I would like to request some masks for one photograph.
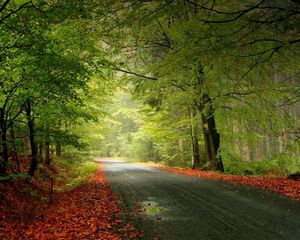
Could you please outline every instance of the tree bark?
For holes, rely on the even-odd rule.
[[[10,125],[10,130],[12,141],[13,148],[14,152],[14,156],[17,164],[17,171],[20,173],[21,172],[20,167],[20,163],[18,155],[17,147],[15,142],[15,138],[13,126],[13,125],[12,121]]]
[[[193,113],[191,109],[189,109],[190,119],[190,133],[192,149],[192,169],[194,169],[200,165],[200,160],[201,162],[200,156],[200,152],[198,140],[197,134],[195,128],[193,121],[194,114]]]
[[[184,143],[183,139],[179,139],[178,142],[179,159],[181,162],[182,163],[184,163],[184,157],[185,159],[184,154]]]
[[[198,141],[198,137],[195,135],[192,140],[192,144],[193,156],[193,160],[192,169],[194,169],[200,165],[201,160],[200,155],[200,151]]]
[[[38,158],[40,162],[43,162],[43,158],[44,160],[43,155],[43,143],[39,143],[41,144],[38,144]]]
[[[34,119],[32,115],[32,108],[30,100],[28,99],[25,105],[26,114],[28,129],[29,127],[29,137],[31,149],[31,161],[29,173],[30,176],[34,176],[34,174],[36,170],[38,165],[37,156],[37,147],[35,141],[34,121]]]
[[[61,145],[62,144],[58,143],[56,145],[55,153],[56,151],[56,156],[61,157],[62,149]]]
[[[155,160],[154,158],[154,154],[153,145],[152,141],[148,141],[150,142],[147,142],[147,148],[148,146],[147,154],[148,152],[147,156],[147,160],[151,160],[149,161],[154,160]]]
[[[62,146],[60,141],[59,139],[56,143],[55,148],[55,152],[56,156],[61,157],[62,151]],[[61,129],[62,127],[62,121],[60,120],[58,124],[58,128]]]
[[[0,108],[0,124],[1,136],[2,154],[2,160],[0,163],[0,176],[4,176],[6,173],[7,166],[8,160],[8,153],[7,136],[7,124],[5,118],[5,112],[3,108]]]
[[[50,138],[49,129],[49,125],[47,125],[46,128],[46,134],[45,149],[45,163],[49,166],[51,164],[50,153]]]
[[[219,171],[224,172],[224,168],[221,156],[219,155],[220,141],[220,135],[217,130],[216,125],[216,123],[214,115],[214,110],[212,104],[212,100],[208,94],[204,94],[202,100],[202,115],[201,113],[202,119],[202,123],[204,136],[206,152],[208,161],[210,161],[213,169]]]

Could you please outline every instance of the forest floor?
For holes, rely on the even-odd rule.
[[[164,170],[178,174],[180,174],[199,177],[217,181],[223,181],[231,183],[237,185],[243,185],[261,189],[271,192],[278,193],[285,196],[298,200],[300,200],[300,180],[294,180],[279,178],[271,178],[251,176],[247,176],[227,175],[221,173],[213,172],[209,172],[205,171],[179,168],[165,167],[160,167]]]
[[[265,190],[265,191],[277,193],[288,197],[296,200],[300,200],[300,180],[295,180],[283,178],[275,177],[267,177],[249,176],[245,176],[231,175],[210,171],[204,171],[200,169],[195,169],[195,170],[177,167],[171,167],[151,162],[147,163],[138,163],[145,166],[149,166],[161,169],[165,171],[175,173],[181,175],[195,176],[196,177],[209,179],[215,181],[222,181],[230,183],[236,185],[243,185]]]
[[[135,217],[134,223],[137,228],[143,230],[144,240],[170,240],[180,240],[184,239],[193,240],[234,240],[238,239],[273,240],[298,240],[300,236],[300,201],[259,189],[238,184],[233,184],[223,181],[218,174],[204,173],[206,177],[192,177],[190,172],[184,170],[168,168],[161,169],[134,163],[125,162],[120,160],[97,159],[103,164],[105,173],[113,191],[121,196],[123,209],[133,210],[140,209],[134,213]],[[239,178],[233,178],[237,183]],[[247,181],[240,177],[240,181]],[[218,178],[219,181],[212,181]],[[271,182],[276,185],[276,181]]]
[[[53,193],[52,204],[49,203],[49,193],[41,183],[41,179],[34,178],[30,180],[16,180],[12,182],[0,181],[0,240],[21,240],[23,239],[50,240],[98,239],[104,240],[135,239],[142,236],[136,231],[132,223],[128,220],[131,217],[126,217],[126,221],[122,220],[127,213],[122,211],[118,204],[119,199],[111,190],[107,183],[103,172],[100,164],[98,171],[84,183],[78,185],[70,190]]]
[[[296,232],[291,230],[296,226],[299,219],[300,209],[299,201],[294,201],[300,199],[300,182],[295,180],[256,177],[224,175],[219,173],[170,167],[154,164],[132,164],[119,161],[98,159],[97,164],[98,168],[97,172],[82,182],[70,188],[65,188],[67,172],[58,173],[59,165],[53,173],[52,178],[60,179],[55,182],[55,191],[51,194],[49,179],[43,172],[31,179],[17,179],[6,181],[0,181],[0,240],[52,240],[99,239],[103,240],[132,239],[206,239],[250,239],[252,235],[259,239],[297,239]],[[295,200],[291,200],[278,195],[254,189],[255,188],[279,193]],[[241,185],[251,186],[251,188],[240,186]]]

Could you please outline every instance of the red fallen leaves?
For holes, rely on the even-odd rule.
[[[144,236],[140,233],[138,232],[134,232],[130,234],[130,237],[133,238],[141,238]]]
[[[213,180],[219,181],[220,180],[224,181],[238,185],[245,185],[266,190],[266,191],[278,193],[294,199],[296,200],[300,200],[300,181],[298,181],[287,179],[281,179],[257,177],[247,176],[225,175],[220,173],[212,172],[207,172],[199,170],[185,169],[180,168],[164,167],[160,167],[166,171],[173,172],[179,174],[194,176],[207,178]]]
[[[55,240],[53,239],[62,240],[97,239],[106,240],[133,239],[142,237],[141,233],[137,232],[134,226],[131,222],[124,223],[119,217],[122,212],[118,205],[118,197],[111,192],[110,186],[106,183],[104,174],[100,169],[90,180],[88,183],[79,186],[70,191],[59,194],[55,199],[54,203],[41,211],[36,212],[33,216],[25,216],[25,219],[16,219],[16,216],[8,216],[0,210],[2,216],[0,219],[0,239],[10,239]]]

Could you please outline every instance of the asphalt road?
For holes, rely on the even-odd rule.
[[[105,172],[114,192],[121,196],[124,208],[131,210],[137,207],[144,209],[144,211],[137,213],[136,226],[144,231],[144,239],[160,239],[175,240],[179,239],[194,240],[228,240],[232,239],[239,240],[253,239],[258,240],[300,240],[300,201],[292,200],[282,196],[242,186],[237,187],[226,183],[211,181],[200,178],[178,175],[152,168],[116,160],[98,160],[103,163]]]

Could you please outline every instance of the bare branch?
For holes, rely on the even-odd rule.
[[[110,69],[121,72],[132,75],[146,79],[151,80],[155,80],[155,81],[159,79],[157,78],[149,76],[146,76],[139,73],[134,72],[124,69],[123,69],[116,67],[110,67]]]
[[[21,10],[27,6],[31,4],[32,6],[32,1],[28,1],[30,2],[27,2],[23,4],[18,8],[16,10],[12,11],[2,18],[0,19],[0,23],[2,23],[11,16],[17,13]]]
[[[10,0],[6,0],[0,8],[0,13],[5,10],[6,6],[9,4]]]

